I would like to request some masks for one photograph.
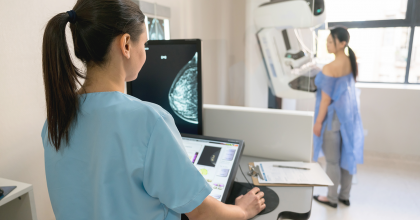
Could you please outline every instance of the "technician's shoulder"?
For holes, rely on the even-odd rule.
[[[155,119],[162,118],[167,119],[168,117],[171,118],[173,117],[165,110],[160,106],[156,104],[144,101],[141,100],[130,95],[124,94],[120,94],[123,95],[125,105],[126,105],[128,111],[133,112],[136,114],[140,114],[143,116],[151,117]]]

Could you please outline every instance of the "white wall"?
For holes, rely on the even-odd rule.
[[[59,12],[64,12],[71,9],[76,0],[59,1],[49,0],[27,1],[11,1],[1,0],[0,5],[0,108],[0,177],[29,183],[33,184],[38,218],[42,220],[54,219],[47,191],[43,157],[43,148],[40,134],[46,115],[41,63],[41,50],[43,31],[48,19]]]
[[[0,0],[0,7],[0,151],[0,177],[29,183],[33,184],[38,218],[44,220],[56,219],[53,214],[48,195],[45,177],[43,151],[40,134],[46,117],[45,102],[42,74],[41,57],[43,31],[48,20],[57,13],[69,11],[77,0],[64,0],[12,1]],[[244,101],[243,89],[244,73],[244,55],[245,1],[239,0],[158,0],[152,2],[171,7],[171,38],[201,38],[203,42],[203,88],[204,104],[222,104],[243,105]]]
[[[361,114],[364,127],[367,131],[367,135],[365,141],[365,149],[367,153],[374,154],[376,153],[383,156],[391,156],[402,157],[408,159],[420,159],[420,86],[414,86],[407,88],[401,87],[387,88],[382,85],[367,85],[361,84],[357,86],[361,89]]]
[[[203,1],[190,0],[192,10],[185,11],[191,24],[190,29],[187,34],[182,37],[187,38],[199,38],[203,40],[203,101],[207,104],[230,104],[243,105],[243,92],[239,92],[243,87],[243,76],[244,54],[244,46],[245,10],[245,2],[241,0],[221,0]]]
[[[246,0],[246,30],[245,73],[245,106],[252,107],[268,108],[268,88],[266,72],[261,53],[256,36],[257,30],[254,23],[254,12],[257,7],[262,4],[269,1],[267,0]]]

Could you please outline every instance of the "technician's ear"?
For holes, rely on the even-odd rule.
[[[124,57],[127,57],[125,58],[130,59],[131,54],[131,50],[132,46],[131,42],[130,38],[131,39],[130,35],[126,33],[127,34],[123,34],[120,39],[120,48]]]

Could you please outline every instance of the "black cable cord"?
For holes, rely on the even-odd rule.
[[[250,185],[251,189],[255,187],[254,185],[250,183],[242,170],[241,165],[239,165],[240,170],[243,175],[245,179],[248,183]]]

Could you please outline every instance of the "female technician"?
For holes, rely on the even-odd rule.
[[[182,144],[182,140],[171,116],[159,106],[139,100],[123,93],[126,82],[136,78],[146,59],[145,46],[147,39],[145,31],[144,16],[137,5],[129,0],[78,0],[72,11],[58,14],[49,21],[46,27],[43,40],[43,71],[47,109],[47,119],[42,132],[42,136],[45,153],[46,174],[50,199],[57,220],[67,220],[82,219],[90,220],[141,219],[180,219],[180,213],[186,213],[190,219],[250,219],[266,207],[262,192],[255,188],[245,195],[237,198],[235,205],[225,205],[209,195],[212,189],[188,158]],[[72,62],[66,40],[65,29],[69,21],[75,54],[86,66],[86,77]],[[79,90],[79,78],[86,78],[84,83]]]
[[[322,71],[316,76],[315,83],[317,88],[314,132],[314,154],[313,158],[316,162],[321,150],[324,154],[327,162],[326,172],[335,185],[328,187],[328,196],[314,196],[314,199],[322,203],[330,206],[336,208],[339,201],[348,206],[351,204],[349,200],[352,181],[352,175],[356,173],[356,164],[363,164],[363,149],[364,141],[363,128],[356,98],[355,82],[358,72],[355,54],[348,45],[350,36],[346,28],[340,27],[332,29],[327,41],[327,52],[335,54],[335,60],[329,64],[325,65]],[[345,48],[348,48],[348,52],[349,56],[345,55]],[[340,193],[337,192],[339,184],[341,186]]]

